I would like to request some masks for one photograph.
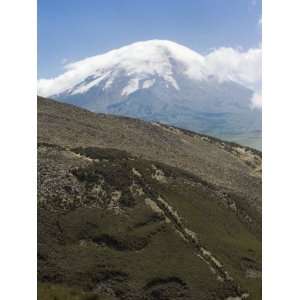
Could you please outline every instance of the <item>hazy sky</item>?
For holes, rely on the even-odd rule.
[[[214,48],[225,47],[240,48],[244,50],[260,47],[261,39],[260,21],[261,17],[261,0],[71,0],[38,0],[38,78],[46,78],[61,74],[64,64],[111,50],[136,41],[152,39],[168,39],[184,45],[205,54]]]

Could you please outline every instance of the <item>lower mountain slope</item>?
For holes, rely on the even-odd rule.
[[[261,219],[259,190],[260,186],[260,153],[254,150],[159,124],[149,124],[131,119],[97,115],[71,106],[40,98],[38,102],[38,299],[142,299],[195,299],[261,299]],[[184,153],[180,152],[181,143],[188,148]],[[231,161],[234,166],[226,169]],[[124,143],[128,138],[132,143]],[[213,157],[220,158],[214,162]],[[217,173],[225,172],[226,176]]]

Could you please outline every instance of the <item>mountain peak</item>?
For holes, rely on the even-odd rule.
[[[200,54],[184,46],[168,40],[149,40],[135,43],[67,65],[65,73],[53,79],[43,79],[39,81],[39,94],[43,96],[50,96],[56,99],[83,107],[95,112],[101,112],[134,117],[150,121],[163,122],[192,130],[222,137],[225,133],[230,135],[261,130],[260,111],[252,109],[253,89],[241,83],[246,80],[254,83],[253,71],[258,53],[251,51],[243,56],[231,50],[222,49],[206,56]],[[247,70],[251,69],[241,74],[237,70]]]
[[[175,88],[178,89],[178,85],[173,78],[174,69],[175,65],[192,78],[203,79],[204,59],[200,54],[184,46],[168,40],[149,40],[134,43],[105,53],[84,59],[74,63],[71,63],[66,66],[66,73],[51,80],[43,79],[39,80],[39,94],[47,96],[50,95],[56,95],[68,91],[74,94],[85,92],[101,81],[107,80],[106,88],[110,87],[114,77],[121,73],[135,77],[135,80],[129,85],[133,86],[135,81],[143,79],[148,80],[153,76],[159,76],[168,82]],[[94,78],[93,83],[86,84],[86,78]],[[128,95],[128,91],[122,93]],[[85,84],[79,84],[85,81]]]
[[[147,59],[156,58],[159,54],[165,58],[172,57],[184,61],[194,60],[203,62],[204,58],[198,53],[194,51],[189,48],[175,42],[168,40],[164,40],[152,39],[154,40],[149,40],[136,42],[126,46],[120,48],[116,51],[124,52],[122,51],[132,51],[136,52],[131,55],[143,55],[143,60],[147,55]]]

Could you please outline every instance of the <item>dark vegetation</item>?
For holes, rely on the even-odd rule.
[[[40,295],[59,293],[54,297],[70,297],[70,299],[98,299],[97,297],[112,297],[112,299],[223,299],[225,295],[236,295],[240,289],[240,283],[244,283],[244,273],[255,264],[255,268],[260,265],[259,235],[243,217],[235,218],[239,211],[231,211],[219,196],[217,189],[194,175],[176,168],[132,156],[122,151],[89,147],[85,148],[65,149],[47,144],[39,144],[39,159],[40,177],[54,180],[58,173],[68,174],[53,186],[46,180],[39,186],[40,196],[44,200],[40,201],[38,215],[39,225],[38,278],[41,285]],[[194,253],[197,249],[193,244],[182,240],[176,230],[180,231],[185,226],[201,237],[201,242],[222,260],[235,276],[239,283],[218,282],[205,263],[200,260]],[[146,205],[144,199],[149,198],[155,201],[161,195],[180,215],[180,220],[165,212],[172,222],[166,223],[163,215]],[[156,170],[160,170],[164,180],[154,177]],[[79,289],[83,294],[70,293],[70,288]],[[60,190],[60,184],[67,193],[62,195],[55,192]],[[51,164],[58,165],[53,174]],[[240,208],[239,199],[235,199],[236,206]],[[115,191],[119,196],[113,200]],[[73,180],[65,180],[71,175]],[[42,295],[40,299],[48,299]],[[46,171],[42,166],[47,165]],[[78,193],[71,193],[75,189]],[[228,196],[233,202],[233,197]]]
[[[235,189],[223,186],[198,173],[146,157],[141,153],[83,143],[79,145],[60,143],[54,135],[45,139],[43,135],[38,144],[38,300],[129,300],[158,300],[224,300],[229,297],[241,297],[249,292],[249,299],[261,299],[261,216],[253,199]],[[215,259],[222,264],[219,268],[209,256],[199,257],[202,247],[211,253]],[[249,186],[257,179],[249,177]],[[233,279],[226,279],[225,272]],[[217,276],[223,276],[221,281]],[[212,272],[212,266],[216,273]]]

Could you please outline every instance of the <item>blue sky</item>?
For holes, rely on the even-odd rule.
[[[259,21],[261,17],[261,0],[84,0],[38,0],[38,78],[47,78],[55,76],[62,72],[64,63],[71,62],[108,51],[136,41],[152,39],[168,39],[189,47],[203,54],[208,53],[211,49],[221,47],[229,47],[246,49],[259,47],[261,37]]]

